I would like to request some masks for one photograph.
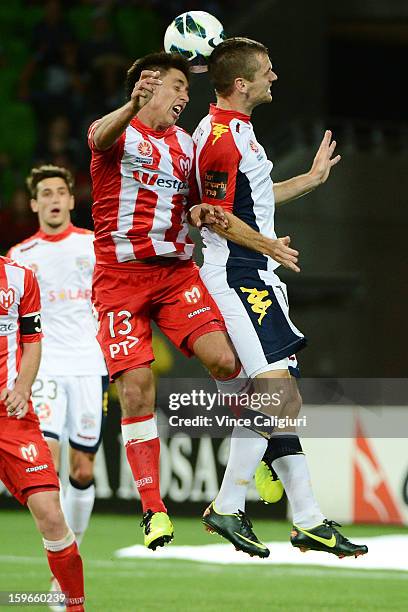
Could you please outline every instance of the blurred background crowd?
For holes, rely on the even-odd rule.
[[[175,15],[188,10],[206,10],[222,18],[225,10],[233,5],[232,0],[135,0],[131,1],[95,0],[9,0],[0,5],[1,36],[0,41],[0,127],[1,135],[0,156],[0,245],[3,250],[25,238],[36,228],[36,218],[28,213],[28,195],[24,186],[24,178],[32,164],[51,163],[67,167],[74,173],[76,185],[76,223],[91,228],[90,201],[89,154],[86,141],[86,132],[92,120],[107,113],[121,105],[124,100],[123,84],[125,71],[136,58],[152,50],[161,49],[165,29]]]

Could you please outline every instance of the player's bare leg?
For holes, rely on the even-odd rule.
[[[60,460],[60,445],[59,441],[53,438],[47,437],[46,436],[46,441],[51,453],[53,461],[54,466],[57,473],[59,472]]]
[[[125,372],[116,379],[116,383],[122,411],[122,435],[128,461],[141,498],[143,513],[142,525],[145,533],[144,541],[146,546],[154,550],[158,546],[162,546],[173,539],[173,526],[167,514],[167,510],[161,498],[160,493],[159,467],[160,463],[160,443],[154,413],[155,391],[153,375],[149,367],[142,367]]]
[[[240,369],[240,365],[231,341],[226,333],[219,331],[214,331],[200,336],[194,343],[192,348],[194,353],[197,357],[210,372],[213,377],[218,380],[228,379],[239,373]]]
[[[82,562],[73,532],[66,524],[60,504],[58,491],[40,491],[29,496],[27,503],[38,529],[42,535],[50,569],[60,585],[62,592],[67,593],[69,598],[66,604],[66,609],[72,612],[82,612],[84,608],[84,583]]]

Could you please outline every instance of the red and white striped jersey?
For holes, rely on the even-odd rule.
[[[32,271],[5,257],[0,256],[0,391],[4,388],[13,389],[20,367],[23,343],[38,342],[42,339],[40,315],[40,293],[38,284]],[[0,416],[4,416],[6,412],[5,406],[0,401]],[[29,321],[29,325],[24,324]]]
[[[89,129],[88,140],[92,152],[91,171],[93,186],[93,216],[95,228],[95,250],[97,263],[105,265],[127,262],[157,256],[169,256],[187,259],[191,257],[194,245],[188,235],[188,225],[186,220],[187,204],[194,158],[194,146],[191,136],[178,126],[173,126],[164,131],[154,131],[140,122],[138,118],[134,118],[123,134],[108,150],[100,151],[94,146],[93,135],[98,122],[93,123]]]
[[[263,147],[257,142],[249,116],[232,110],[222,110],[211,104],[209,114],[200,123],[194,132],[193,139],[196,145],[196,172],[198,187],[202,201],[221,206],[241,219],[255,230],[270,238],[276,238],[274,223],[275,203],[272,180],[270,175],[273,165],[268,159]],[[233,243],[204,228],[202,234],[205,247],[203,251],[205,263],[222,266],[243,266],[272,271],[280,265],[269,257]]]
[[[44,335],[40,373],[55,376],[82,376],[107,374],[102,353],[96,338],[97,324],[93,314],[91,301],[92,279],[95,262],[95,256],[93,246],[94,234],[88,230],[75,227],[71,223],[65,231],[50,236],[41,230],[21,243],[11,248],[8,254],[12,259],[34,271],[40,287],[42,308],[42,324]]]

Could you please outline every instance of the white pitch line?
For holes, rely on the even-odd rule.
[[[263,560],[257,557],[252,558],[242,552],[236,552],[231,544],[213,544],[198,546],[171,546],[154,551],[154,558],[166,560],[173,559],[206,563],[212,563],[230,565],[253,565],[271,567],[278,565],[301,566],[321,566],[339,569],[368,570],[385,570],[408,571],[408,557],[406,553],[408,546],[408,535],[389,535],[376,537],[358,538],[352,538],[357,543],[366,543],[369,550],[368,554],[357,559],[348,557],[343,559],[338,559],[335,555],[322,552],[312,551],[302,554],[287,542],[272,542],[266,543],[271,550],[271,556]],[[153,553],[145,547],[140,545],[135,545],[117,550],[115,554],[118,558],[153,559]]]

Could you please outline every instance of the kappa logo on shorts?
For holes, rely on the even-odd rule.
[[[201,294],[200,290],[197,286],[193,286],[188,290],[184,292],[184,298],[188,305],[189,304],[194,304],[198,302],[201,298]]]
[[[26,473],[28,473],[37,472],[48,468],[48,464],[42,464],[44,465],[29,467],[25,469]]]
[[[20,449],[22,456],[24,460],[29,461],[33,463],[38,455],[38,450],[35,444],[31,442],[26,447],[24,446],[20,447]]]
[[[272,305],[272,299],[266,299],[265,301],[263,300],[269,296],[269,292],[266,290],[259,290],[255,288],[251,289],[240,286],[241,292],[249,294],[247,298],[248,303],[251,304],[251,308],[254,313],[259,314],[258,320],[258,324],[261,325],[263,319],[267,313],[268,308]]]
[[[4,310],[9,310],[15,302],[16,296],[15,291],[11,286],[7,289],[0,287],[0,306],[2,306]]]

